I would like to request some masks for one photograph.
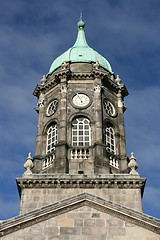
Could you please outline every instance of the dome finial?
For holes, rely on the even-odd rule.
[[[80,11],[80,21],[78,22],[78,26],[79,30],[80,28],[84,28],[85,24],[82,19],[82,11]]]
[[[80,11],[80,21],[82,21],[82,11]]]

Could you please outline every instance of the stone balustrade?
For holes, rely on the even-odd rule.
[[[111,153],[107,152],[107,156],[109,160],[110,166],[114,167],[118,169],[119,169],[119,162],[117,157]]]
[[[89,158],[90,156],[90,149],[88,148],[74,148],[72,149],[71,150],[71,159],[84,159],[84,160]]]
[[[55,151],[49,154],[44,158],[43,163],[42,169],[44,169],[50,166],[51,166],[54,161],[55,157]]]

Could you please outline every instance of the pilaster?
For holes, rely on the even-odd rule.
[[[103,134],[102,115],[102,102],[101,91],[102,87],[101,78],[96,77],[95,79],[94,90],[94,98],[95,116],[95,144],[94,150],[95,154],[94,159],[95,157],[95,165],[94,169],[95,173],[109,173],[109,163],[105,157],[104,147],[103,140]]]
[[[60,113],[59,125],[58,134],[58,144],[56,148],[56,172],[63,173],[68,172],[68,168],[67,151],[67,76],[63,75],[65,76],[60,77],[60,101],[59,105]]]
[[[38,109],[37,107],[38,117],[37,131],[36,144],[36,151],[35,156],[33,160],[34,164],[33,172],[39,172],[41,169],[42,149],[43,151],[43,136],[42,132],[43,126],[43,120],[45,112],[45,98],[43,93],[40,93],[38,100]]]
[[[124,121],[123,112],[124,112],[123,110],[124,106],[122,98],[121,90],[119,90],[117,95],[118,103],[118,116],[119,132],[119,136],[117,136],[121,139],[119,139],[120,151],[120,160],[121,158],[120,165],[120,170],[122,173],[126,173],[128,172],[127,167],[128,169],[127,164],[127,160],[126,149],[125,132]]]

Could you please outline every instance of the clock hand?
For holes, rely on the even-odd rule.
[[[82,99],[78,93],[77,94],[77,95],[79,98],[81,102],[83,102]]]

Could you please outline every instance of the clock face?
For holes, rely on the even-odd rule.
[[[116,116],[116,112],[115,108],[111,102],[106,99],[103,101],[104,107],[104,108],[106,112],[109,116],[114,117]]]
[[[52,101],[49,105],[47,109],[47,115],[49,116],[53,115],[56,111],[58,106],[58,99],[57,101],[56,99]]]
[[[88,107],[91,103],[91,99],[88,94],[80,92],[76,92],[78,93],[73,94],[71,98],[71,103],[74,107],[79,108],[84,108]]]

